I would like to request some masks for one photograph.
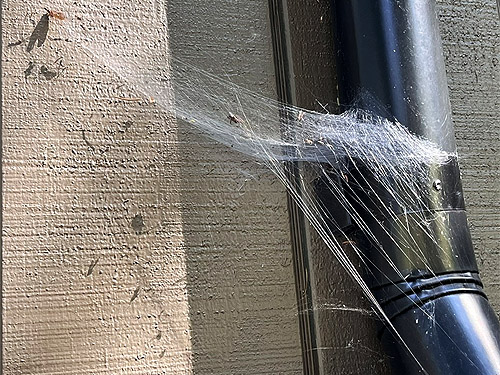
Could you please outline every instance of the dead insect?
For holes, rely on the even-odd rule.
[[[310,139],[306,138],[305,140],[304,138],[304,144],[310,146],[314,144],[314,141]]]
[[[46,8],[45,9],[49,18],[51,18],[63,21],[64,20],[66,19],[66,16],[61,12],[50,10]]]
[[[230,112],[229,111],[227,118],[229,119],[230,123],[230,124],[235,123],[235,124],[239,123],[243,123],[244,121],[242,119]]]
[[[299,122],[303,120],[305,114],[304,111],[300,110],[297,115],[297,121],[299,121]]]

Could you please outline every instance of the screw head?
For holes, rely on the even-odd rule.
[[[441,191],[442,189],[442,184],[441,180],[437,179],[435,181],[434,179],[433,186],[436,191]]]

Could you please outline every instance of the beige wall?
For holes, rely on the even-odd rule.
[[[182,214],[179,208],[180,187],[175,124],[156,108],[143,103],[118,101],[113,96],[131,96],[113,74],[89,59],[71,39],[60,39],[62,22],[50,20],[46,39],[42,39],[48,23],[42,18],[44,2],[11,1],[3,4],[3,187],[3,238],[4,374],[189,373],[191,366],[191,346]],[[69,2],[50,5],[72,17],[106,17]],[[116,1],[102,4],[103,10],[113,5],[118,14],[127,17],[135,10]],[[138,32],[143,34],[156,32],[154,23],[147,23]],[[141,1],[134,14],[147,13],[150,4]],[[29,41],[36,38],[44,43],[28,51]],[[11,47],[6,45],[25,39],[29,40]],[[166,44],[165,34],[157,36]]]
[[[43,14],[44,2],[9,1],[3,4],[3,139],[4,197],[3,238],[4,374],[223,373],[227,374],[300,373],[302,368],[284,188],[261,166],[177,124],[147,99],[139,102],[118,100],[120,96],[139,96],[106,67],[87,56],[72,39],[64,40],[63,22],[50,20],[46,41],[28,52],[29,38]],[[236,68],[236,74],[257,89],[263,87],[268,96],[273,94],[272,62],[265,0],[248,5],[227,2],[213,8],[200,1],[197,14],[179,4],[171,4],[177,22],[195,22],[193,16],[217,31],[231,33],[227,19],[241,7],[240,40],[224,40],[223,52],[210,56],[223,73]],[[162,4],[145,1],[126,2],[111,0],[89,5],[61,1],[50,6],[71,16],[70,22],[92,18],[95,24],[109,24],[110,17],[127,24],[129,52],[135,55],[137,66],[164,62],[168,37]],[[172,41],[189,36],[172,20]],[[244,54],[258,55],[259,62],[252,67]],[[150,50],[143,40],[158,40],[158,49]],[[182,49],[196,52],[195,38]],[[9,43],[27,39],[18,45],[7,47]],[[112,51],[124,46],[107,44]],[[42,36],[46,24],[37,26]],[[245,43],[246,49],[234,54]]]

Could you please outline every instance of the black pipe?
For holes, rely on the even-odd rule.
[[[393,263],[381,256],[379,251],[344,215],[337,220],[347,232],[353,233],[359,246],[372,263],[365,269],[366,281],[409,350],[386,327],[381,329],[380,337],[391,357],[395,374],[421,374],[500,375],[500,326],[482,288],[467,222],[458,166],[456,157],[451,157],[447,164],[428,167],[428,182],[420,188],[425,208],[419,207],[392,207],[397,212],[415,212],[404,217],[408,224],[403,227],[388,216],[385,208],[371,206],[367,221]],[[411,131],[432,141],[445,151],[454,153],[456,148],[442,51],[434,0],[331,0],[335,17],[341,102],[345,104],[357,99],[357,105],[376,111],[382,108],[381,115],[394,117]],[[359,92],[368,92],[380,103],[375,108],[372,101],[358,98]],[[431,235],[421,229],[422,218],[426,218]],[[408,247],[408,237],[417,243]],[[380,194],[384,196],[384,189],[380,186]]]

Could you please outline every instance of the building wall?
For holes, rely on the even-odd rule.
[[[115,1],[101,3],[103,14],[92,8],[67,2],[51,3],[50,7],[67,15],[66,21],[48,19],[44,14],[44,2],[2,1],[3,173],[3,369],[5,374],[16,374],[191,373],[191,341],[186,280],[185,241],[182,229],[182,213],[179,206],[180,187],[176,129],[174,121],[154,107],[141,102],[117,100],[121,96],[134,96],[109,70],[86,55],[72,38],[61,37],[64,24],[87,17],[106,17],[109,8],[122,17],[148,15],[150,3],[142,2],[137,7]],[[156,18],[136,29],[137,35],[155,34],[166,48],[166,39]],[[142,46],[136,44],[135,49],[141,60],[160,58],[158,54],[148,55]]]
[[[92,18],[96,24],[107,24],[113,17],[130,27],[128,54],[134,55],[138,66],[163,63],[166,51],[177,51],[199,65],[270,96],[275,94],[267,2],[263,0],[209,3],[169,0],[167,17],[164,3],[152,0],[122,2],[115,0],[92,3],[57,0],[49,6],[70,16],[66,22],[43,18],[45,2],[2,1],[3,281],[3,369],[5,374],[183,374],[223,374],[302,373],[302,367],[285,190],[263,166],[206,138],[197,131],[177,123],[158,106],[137,93],[102,62],[96,61],[71,38],[64,37],[64,23]],[[500,266],[499,213],[498,102],[498,15],[493,0],[456,1],[442,0],[438,5],[467,206],[482,276],[495,311],[500,312],[497,270]],[[334,368],[343,373],[358,373],[382,356],[360,341],[362,333],[353,323],[355,312],[331,330],[339,344]],[[350,278],[341,275],[331,280],[342,299],[350,297]],[[158,48],[152,49],[142,41],[155,39]],[[109,40],[119,30],[109,30]],[[109,44],[111,50],[123,47]]]
[[[169,40],[194,59],[198,43],[215,44],[210,63],[272,97],[274,87],[266,1],[226,3],[213,7],[206,3],[169,3],[171,18],[171,36],[167,32],[164,3],[143,1],[126,2],[111,0],[95,3],[57,2],[49,5],[69,16],[66,21],[43,18],[45,2],[10,1],[2,4],[3,34],[3,238],[4,374],[143,374],[216,373],[225,374],[300,373],[302,369],[284,187],[263,167],[181,125],[122,80],[105,65],[112,61],[95,61],[76,41],[79,35],[65,33],[66,24],[91,22],[107,41],[108,53],[130,54],[138,67],[165,63]],[[238,31],[226,21],[238,14]],[[112,41],[126,37],[128,50]],[[119,23],[125,24],[127,36],[115,34],[125,32],[114,29]],[[156,41],[155,50],[143,41]]]

